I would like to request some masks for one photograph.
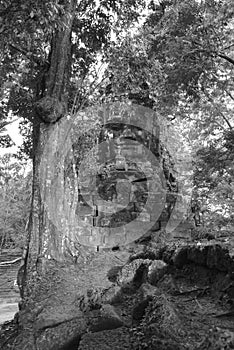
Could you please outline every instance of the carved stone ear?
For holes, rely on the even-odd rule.
[[[54,123],[64,116],[64,115],[66,111],[66,106],[64,102],[58,100],[57,98],[49,96],[46,96],[41,99],[36,103],[35,108],[37,114],[42,121],[46,123]]]

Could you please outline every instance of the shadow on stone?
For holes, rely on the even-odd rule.
[[[74,338],[65,345],[59,348],[58,350],[76,350],[78,349],[81,338],[80,334],[79,336],[78,336]]]

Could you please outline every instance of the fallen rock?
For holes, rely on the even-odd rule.
[[[172,262],[177,268],[181,268],[186,264],[188,263],[188,254],[187,247],[182,247],[175,249],[175,250],[172,257]]]
[[[157,251],[154,249],[146,246],[144,250],[131,255],[129,259],[130,262],[137,259],[142,259],[147,260],[145,259],[153,260],[157,259]]]
[[[157,259],[162,260],[168,264],[173,264],[173,257],[176,250],[177,249],[181,248],[177,246],[173,243],[172,244],[168,244],[163,246],[162,245],[158,253],[157,258]]]
[[[138,323],[136,322],[131,329],[131,333],[132,349],[136,350],[140,349],[155,350],[155,349],[162,350],[180,350],[185,349],[181,343],[184,335],[183,330],[184,325],[180,320],[175,307],[170,301],[170,297],[163,293],[157,288],[157,295],[150,299],[147,306],[145,309],[142,303],[142,310],[139,309],[140,312],[144,312],[143,316],[139,313]]]
[[[105,290],[103,290],[102,297],[102,303],[109,303],[114,305],[117,304],[121,303],[123,299],[123,295],[121,287],[119,285],[113,284],[111,287]]]
[[[123,326],[123,322],[121,318],[118,314],[113,306],[109,304],[106,304],[102,306],[100,310],[95,310],[88,315],[89,321],[89,331],[92,332],[98,332],[106,330],[110,330],[118,328]]]
[[[92,310],[98,309],[100,308],[102,304],[102,300],[103,288],[99,287],[100,288],[91,288],[87,289],[84,295],[78,297],[78,306],[81,311],[85,313],[86,312]]]
[[[78,346],[79,342],[81,338],[82,334],[84,334],[87,328],[87,326],[84,320],[77,319],[61,324],[56,327],[46,329],[36,337],[36,350],[43,350],[47,349],[54,350],[71,349]]]
[[[83,313],[81,311],[77,310],[75,314],[63,312],[59,313],[59,310],[58,312],[53,314],[54,313],[48,314],[50,313],[41,313],[35,321],[33,326],[36,331],[40,331],[47,328],[52,328],[57,326],[63,323],[69,322],[76,319],[79,319],[84,321]]]
[[[192,262],[199,265],[206,266],[207,260],[208,246],[201,245],[201,246],[194,245],[194,246],[187,247],[187,257],[188,261]]]
[[[190,249],[190,245],[187,244],[182,246],[181,245],[177,245],[174,243],[170,244],[167,244],[169,245],[162,247],[158,255],[158,258],[163,261],[170,265],[173,265],[177,267],[177,268],[181,268],[185,265],[189,263],[188,254],[188,250]]]
[[[234,266],[234,261],[230,255],[228,248],[219,244],[211,243],[205,243],[201,244],[197,244],[187,247],[187,257],[189,261],[195,263],[195,264],[204,266],[211,269],[215,269],[223,272],[227,272],[233,270]]]
[[[122,266],[115,266],[113,267],[108,271],[107,276],[108,280],[112,282],[116,282],[119,272],[122,270]]]
[[[231,272],[234,268],[234,260],[233,255],[228,246],[223,244],[219,244],[212,242],[201,242],[189,244],[182,246],[178,246],[174,243],[171,245],[164,246],[158,254],[159,258],[168,264],[172,264],[178,268],[182,268],[186,264],[192,263],[212,269],[224,272]]]
[[[146,313],[144,319],[145,324],[146,322],[147,328],[151,324],[155,324],[158,331],[168,335],[168,338],[176,338],[180,332],[183,327],[179,318],[179,316],[174,306],[170,301],[167,295],[163,293],[154,297],[147,308]]]
[[[217,327],[211,329],[207,335],[207,336],[195,350],[222,350],[224,349],[229,350],[234,349],[234,332],[228,331],[230,330],[221,329]]]
[[[87,325],[84,319],[77,318],[73,320],[60,324],[54,327],[44,329],[37,332],[30,329],[21,331],[13,342],[12,347],[0,348],[3,350],[11,349],[12,350],[43,350],[47,349],[52,350],[68,350],[72,349],[77,348],[82,335],[86,332]]]
[[[157,286],[164,292],[168,294],[175,295],[177,295],[180,291],[179,286],[176,282],[176,281],[171,274],[167,274],[164,278],[159,281]]]
[[[24,330],[25,331],[20,332],[15,339],[14,338],[13,344],[7,342],[5,347],[1,347],[1,350],[9,350],[7,349],[16,350],[23,350],[21,349],[30,350],[36,350],[35,343],[35,338],[32,332]]]
[[[166,274],[168,270],[168,266],[166,263],[161,260],[155,260],[149,265],[148,272],[148,279],[149,283],[155,286],[156,286],[159,280]]]
[[[148,330],[143,331],[139,328],[135,328],[133,332],[133,334],[131,338],[131,350],[166,350],[188,350],[188,347],[185,348],[182,344],[169,338],[169,337],[164,334],[161,333],[156,324],[151,324],[149,328],[146,329]]]
[[[160,294],[161,293],[158,288],[148,283],[143,283],[139,289],[139,294],[140,292],[141,298],[142,300],[150,297],[151,298],[155,297],[155,296]]]
[[[132,311],[132,319],[138,321],[142,320],[143,317],[145,313],[146,309],[149,305],[150,300],[153,300],[149,298],[147,298],[141,301],[137,304],[134,307]]]
[[[129,286],[132,284],[140,285],[143,281],[147,274],[148,267],[152,261],[148,259],[144,260],[145,259],[137,259],[124,266],[120,273],[118,274],[117,281],[118,284],[124,287]]]
[[[132,314],[132,319],[138,321],[142,319],[148,306],[150,301],[152,301],[153,297],[160,294],[161,293],[158,288],[155,287],[148,283],[143,283],[139,289],[139,291],[140,301],[133,307]]]
[[[128,330],[126,327],[116,329],[112,330],[107,330],[96,333],[88,333],[83,336],[81,340],[79,345],[78,350],[111,350],[109,349],[116,350],[122,350],[126,349],[131,350],[132,348],[130,342],[130,338]]]
[[[207,261],[206,263],[208,268],[215,268],[219,270],[220,271],[233,271],[234,267],[234,262],[232,258],[230,257],[228,249],[226,249],[217,244],[209,246],[207,253]]]

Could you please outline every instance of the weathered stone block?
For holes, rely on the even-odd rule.
[[[148,273],[148,277],[149,283],[155,286],[156,286],[159,280],[167,273],[168,269],[168,267],[166,263],[161,260],[154,260],[149,266]]]
[[[89,320],[89,331],[92,332],[100,332],[106,330],[110,330],[118,328],[123,326],[123,321],[116,311],[114,306],[109,304],[103,304],[100,310],[96,310],[93,312],[91,312],[88,318]]]
[[[112,330],[108,330],[102,331],[103,332],[85,334],[82,338],[82,339],[79,345],[79,350],[98,350],[96,349],[105,350],[111,350],[109,349],[118,350],[130,350],[131,348],[129,331],[128,328],[123,327],[116,329]]]
[[[143,279],[143,274],[144,270],[146,271],[151,262],[151,260],[145,259],[146,260],[141,259],[137,259],[126,265],[123,268],[120,272],[117,278],[117,283],[120,285],[129,285],[135,282],[138,278],[138,277]],[[142,276],[141,274],[142,271]]]

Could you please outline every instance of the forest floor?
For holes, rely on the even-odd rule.
[[[25,309],[19,314],[19,319],[24,328],[31,331],[25,349],[36,350],[52,349],[61,350],[106,350],[110,349],[157,350],[189,349],[194,350],[211,350],[234,349],[234,296],[233,259],[234,245],[232,239],[226,238],[210,240],[204,239],[191,242],[176,239],[169,242],[150,242],[146,244],[134,244],[121,250],[93,252],[85,256],[85,263],[69,264],[71,265],[50,263],[45,280],[38,281],[35,293]],[[16,330],[18,320],[4,324],[0,330],[0,348],[4,350],[24,348],[22,340],[26,333]],[[108,311],[109,315],[99,316],[105,305],[111,305],[112,309]],[[156,264],[153,271],[150,276],[150,266]],[[33,340],[31,345],[29,340],[32,334]],[[71,332],[67,335],[67,326]]]

